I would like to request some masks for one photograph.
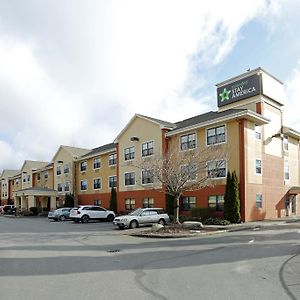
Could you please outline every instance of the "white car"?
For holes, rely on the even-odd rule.
[[[100,220],[98,221],[105,220],[111,222],[113,221],[115,217],[115,213],[102,207],[95,205],[81,205],[77,207],[75,207],[70,211],[70,215],[69,218],[75,222],[78,223],[78,222],[87,223],[91,220]]]
[[[139,208],[126,215],[124,215],[116,217],[113,222],[114,225],[120,227],[118,228],[123,229],[126,227],[132,228],[136,228],[142,225],[151,225],[156,223],[164,225],[170,222],[169,215],[164,212],[162,208]]]

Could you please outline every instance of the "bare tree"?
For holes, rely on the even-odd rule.
[[[214,146],[200,149],[197,148],[185,151],[178,151],[178,147],[170,147],[171,150],[160,156],[155,156],[143,160],[137,167],[140,168],[145,175],[143,181],[146,177],[148,183],[152,184],[153,189],[160,189],[173,197],[175,202],[174,217],[175,223],[179,223],[179,204],[180,198],[185,192],[189,191],[198,190],[206,186],[213,185],[215,181],[210,179],[218,177],[226,177],[227,152],[224,146]]]

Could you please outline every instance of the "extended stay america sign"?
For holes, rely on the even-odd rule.
[[[253,75],[248,77],[237,81],[217,89],[218,105],[218,107],[220,107],[240,100],[254,96],[260,94],[260,88],[259,79],[260,79],[259,75],[255,74]]]

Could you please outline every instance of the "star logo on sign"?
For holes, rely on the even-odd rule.
[[[218,95],[221,97],[221,102],[226,101],[224,100],[229,100],[229,95],[231,92],[231,91],[226,89],[225,87],[223,91],[223,92]]]

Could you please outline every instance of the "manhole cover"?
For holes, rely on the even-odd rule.
[[[106,252],[111,253],[117,253],[121,251],[117,249],[112,249],[114,250],[109,250]]]

